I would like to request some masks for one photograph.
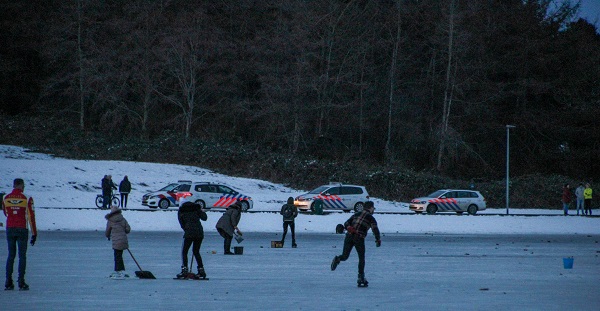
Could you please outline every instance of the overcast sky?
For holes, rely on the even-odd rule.
[[[595,24],[598,27],[600,27],[600,0],[581,0],[580,15],[591,23]],[[574,2],[577,0],[571,0]]]

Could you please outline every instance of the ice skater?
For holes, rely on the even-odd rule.
[[[216,225],[216,228],[221,236],[224,238],[224,255],[231,255],[235,254],[231,251],[231,244],[234,234],[236,233],[241,236],[242,233],[237,226],[241,218],[241,203],[238,201],[228,207],[225,212],[218,221]]]
[[[192,255],[195,257],[197,265],[197,274],[193,277],[196,279],[206,279],[206,273],[204,269],[202,258],[200,254],[200,249],[204,236],[203,227],[200,220],[205,221],[207,220],[207,214],[202,209],[200,205],[195,203],[189,202],[182,198],[180,201],[180,207],[178,213],[178,220],[180,225],[184,232],[182,250],[182,260],[181,273],[177,275],[177,278],[183,279],[189,277],[188,264],[188,251],[193,244]]]
[[[123,217],[121,209],[117,206],[111,206],[111,212],[105,216],[107,223],[105,233],[105,235],[109,241],[112,240],[112,246],[114,254],[114,271],[110,276],[110,278],[117,279],[121,279],[129,277],[125,272],[125,268],[123,258],[123,251],[128,249],[128,240],[127,235],[131,230],[130,226],[125,218]]]
[[[17,254],[17,246],[19,259],[18,270],[18,286],[20,290],[28,290],[29,286],[25,281],[26,264],[27,254],[27,241],[30,227],[32,234],[30,242],[31,246],[35,244],[37,236],[36,224],[34,210],[34,203],[33,198],[23,193],[25,185],[23,179],[18,178],[13,181],[13,191],[3,197],[2,206],[4,214],[7,218],[6,225],[6,237],[8,244],[8,255],[6,263],[6,275],[5,290],[14,290],[14,285],[12,277],[15,258]]]
[[[291,231],[292,239],[292,249],[297,247],[295,235],[295,219],[298,214],[298,210],[294,203],[294,197],[289,197],[286,204],[282,206],[280,213],[283,217],[283,233],[281,241],[282,245],[284,244],[285,238],[289,227]]]
[[[376,239],[376,247],[381,247],[380,233],[377,226],[377,222],[373,215],[375,208],[373,202],[367,201],[364,205],[363,211],[356,213],[343,224],[347,231],[344,241],[343,251],[341,255],[334,257],[331,264],[331,270],[334,271],[340,262],[347,260],[353,247],[356,248],[359,260],[358,267],[358,276],[357,283],[359,287],[364,287],[368,286],[368,281],[366,280],[364,271],[365,265],[365,238],[369,229],[371,229]]]

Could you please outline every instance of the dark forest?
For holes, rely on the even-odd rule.
[[[600,39],[596,26],[577,17],[578,6],[547,0],[342,1],[338,0],[225,1],[129,0],[16,1],[1,3],[0,54],[0,116],[3,121],[2,143],[23,145],[80,158],[110,158],[206,165],[222,171],[309,187],[335,180],[366,184],[374,196],[402,200],[440,188],[478,182],[495,205],[501,205],[501,182],[505,176],[507,125],[517,126],[510,131],[511,175],[528,181],[546,179],[553,203],[558,201],[562,182],[600,180]],[[335,167],[327,173],[313,175],[312,161],[319,161],[318,170]],[[524,198],[532,194],[522,189]]]

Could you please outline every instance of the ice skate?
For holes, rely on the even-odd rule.
[[[208,279],[205,271],[203,267],[198,267],[198,272],[195,276],[196,280],[197,279],[207,280]]]
[[[3,290],[14,290],[14,284],[12,280],[13,279],[7,279],[5,283],[5,289]]]
[[[335,256],[332,261],[331,266],[331,271],[334,271],[337,267],[340,262],[339,258],[337,257],[339,256]]]
[[[18,282],[19,290],[29,290],[29,285],[24,282],[26,281],[22,280],[19,280]]]
[[[357,282],[357,286],[360,287],[368,287],[368,282],[364,276],[363,274],[359,274],[358,277]]]
[[[188,268],[184,266],[183,267],[182,265],[181,270],[182,268],[181,273],[177,274],[176,277],[178,279],[182,279],[187,278],[188,274]]]

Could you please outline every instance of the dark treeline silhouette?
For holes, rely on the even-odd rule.
[[[510,132],[513,174],[560,174],[587,179],[600,178],[600,38],[594,25],[575,17],[578,7],[567,4],[556,6],[556,1],[489,0],[393,1],[289,0],[273,1],[89,0],[49,1],[16,0],[2,3],[0,37],[0,111],[5,115],[53,116],[84,132],[148,139],[161,135],[165,130],[178,132],[186,138],[248,142],[269,150],[338,160],[360,160],[418,170],[427,170],[462,178],[501,178],[504,173],[507,123],[518,126]]]

